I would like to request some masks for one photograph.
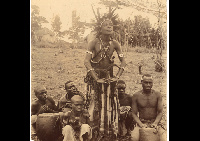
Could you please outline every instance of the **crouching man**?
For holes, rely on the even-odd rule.
[[[92,130],[90,126],[89,113],[88,114],[87,110],[83,109],[84,105],[84,101],[82,97],[78,95],[76,95],[71,98],[72,110],[67,112],[63,114],[62,120],[63,122],[63,126],[62,133],[64,137],[64,140],[62,141],[74,141],[78,140],[83,141],[89,141],[92,137]]]
[[[84,100],[84,96],[82,92],[78,91],[78,90],[75,85],[74,82],[70,80],[69,82],[68,80],[65,84],[65,86],[66,94],[59,99],[61,100],[59,100],[57,105],[59,113],[60,112],[68,112],[66,111],[71,110],[72,106],[71,105],[71,98],[75,95],[80,95]]]
[[[52,97],[51,97],[47,95],[47,91],[45,87],[41,85],[37,86],[34,90],[35,96],[36,96],[38,100],[34,101],[31,105],[31,135],[33,139],[36,137],[36,123],[37,117],[39,114],[46,113],[57,113],[57,108],[55,104],[55,102]]]
[[[119,137],[124,136],[123,129],[124,129],[124,125],[127,131],[125,135],[126,136],[131,136],[131,132],[134,128],[134,125],[135,123],[132,116],[131,105],[132,107],[132,100],[130,95],[125,93],[126,85],[124,81],[123,80],[119,80],[117,86],[116,86],[118,90],[118,95],[120,106],[120,111],[119,128]]]
[[[160,123],[161,117],[162,119],[163,108],[162,97],[161,93],[158,92],[152,89],[153,84],[153,80],[152,76],[148,74],[144,74],[142,77],[142,81],[141,81],[143,89],[142,90],[135,93],[132,98],[132,113],[134,121],[138,124],[137,125],[134,129],[131,134],[131,137],[132,141],[139,141],[140,135],[139,129],[144,128],[153,128],[155,129],[153,133],[158,133],[159,139],[161,141],[165,141],[167,140],[166,133],[163,126]],[[139,113],[139,117],[138,115]]]

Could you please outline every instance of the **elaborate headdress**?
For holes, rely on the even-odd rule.
[[[113,30],[114,32],[118,30],[119,28],[119,23],[117,19],[118,18],[118,14],[114,14],[114,12],[117,8],[117,7],[114,9],[111,8],[111,6],[109,6],[109,11],[106,15],[106,13],[101,17],[99,10],[99,8],[97,8],[97,15],[95,12],[93,8],[93,7],[92,5],[92,9],[96,19],[96,24],[93,26],[95,26],[94,29],[97,33],[97,38],[100,34],[101,27],[103,23],[103,22],[107,20],[111,20],[113,24]]]

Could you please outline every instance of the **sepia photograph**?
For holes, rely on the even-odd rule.
[[[168,6],[169,2],[166,0],[31,0],[30,5],[30,56],[30,141],[169,141],[168,110],[169,106],[168,71],[169,50],[168,39],[168,26],[169,22],[168,17]]]

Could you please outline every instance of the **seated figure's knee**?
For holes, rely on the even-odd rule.
[[[162,128],[159,128],[158,132],[160,140],[161,141],[167,141],[167,131]]]
[[[37,115],[32,115],[31,118],[31,124],[35,124],[37,119]]]
[[[131,141],[139,141],[139,130],[140,128],[139,127],[135,127],[133,131],[131,133]]]
[[[74,132],[73,128],[69,125],[65,125],[67,126],[63,127],[63,132],[62,130],[63,135],[67,133],[71,133]]]
[[[82,139],[83,135],[87,134],[87,138],[90,139],[92,138],[92,131],[91,127],[87,124],[82,124],[80,134],[80,140],[84,139],[83,138]]]
[[[87,134],[90,134],[92,129],[91,128],[88,124],[82,124],[81,129],[81,133],[83,133],[83,134],[87,132],[89,133]]]
[[[89,130],[92,128],[87,124],[82,124],[81,127],[82,128]]]
[[[73,128],[69,125],[67,125],[63,128],[62,133],[64,137],[63,141],[70,141],[68,140],[72,141],[75,141],[74,132]]]

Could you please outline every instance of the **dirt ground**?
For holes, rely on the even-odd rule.
[[[64,83],[69,80],[73,80],[78,88],[81,92],[86,93],[86,83],[84,83],[84,78],[86,74],[86,69],[84,66],[84,61],[86,48],[82,49],[72,49],[68,47],[63,47],[59,50],[58,48],[40,48],[32,45],[31,50],[31,102],[33,102],[36,98],[33,91],[36,85],[44,85],[47,89],[48,95],[52,97],[55,101],[56,105],[61,96],[65,94]],[[139,74],[138,63],[143,63],[142,69],[142,73],[149,73],[153,76],[154,80],[154,84],[153,89],[162,93],[163,99],[164,108],[163,117],[161,121],[166,127],[167,121],[167,113],[166,115],[167,107],[167,71],[161,72],[155,72],[155,64],[152,58],[154,54],[155,50],[149,50],[145,48],[135,47],[137,48],[128,48],[126,52],[124,52],[127,64],[124,72],[120,79],[125,80],[127,87],[125,92],[132,95],[137,91],[142,90],[141,84],[139,84],[141,77]],[[167,54],[165,49],[162,57],[165,67],[165,71],[167,64]],[[116,53],[114,53],[115,59],[115,63],[119,65],[119,61]],[[116,68],[113,73],[116,74]]]

